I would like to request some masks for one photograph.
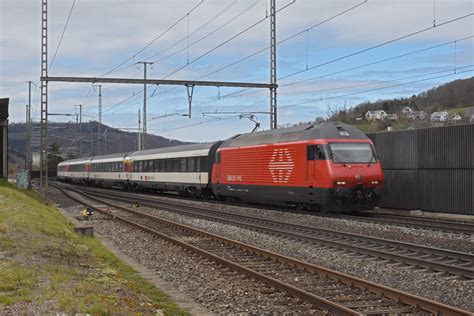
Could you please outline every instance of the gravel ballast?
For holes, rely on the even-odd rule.
[[[377,261],[350,256],[338,251],[301,243],[224,224],[141,207],[141,211],[148,211],[161,217],[175,221],[276,252],[392,287],[474,312],[474,285],[455,279],[448,279],[414,270],[385,264]],[[212,264],[184,253],[178,248],[114,222],[108,221],[94,221],[97,231],[113,239],[122,250],[146,266],[156,271],[162,277],[184,292],[192,296],[211,311],[218,313],[257,313],[289,311],[287,306],[276,306],[271,303],[276,301],[266,294],[252,292],[254,281],[246,279],[248,291],[243,292],[232,286],[231,277],[236,277],[239,282],[243,282],[242,277],[222,275],[218,268],[213,276]],[[467,252],[473,252],[473,241],[461,235],[442,232],[431,231],[317,216],[245,207],[204,203],[210,207],[233,212],[299,224],[309,225],[378,237],[397,240]],[[186,200],[185,203],[203,205],[203,203]],[[294,302],[295,311],[300,310],[298,302]],[[71,204],[68,209],[78,211]]]

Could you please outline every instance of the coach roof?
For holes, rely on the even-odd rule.
[[[130,157],[143,156],[159,154],[167,153],[184,152],[203,150],[210,149],[216,143],[214,142],[212,143],[203,143],[183,145],[178,146],[166,147],[159,148],[140,151],[137,151],[130,154]]]
[[[287,128],[283,128],[252,133],[237,135],[227,140],[222,144],[221,148],[230,147],[252,146],[255,145],[281,143],[315,139],[367,139],[366,135],[359,130],[347,124],[338,122],[324,122],[319,124],[308,124]]]

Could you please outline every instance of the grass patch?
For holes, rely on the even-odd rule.
[[[95,239],[76,235],[73,231],[73,225],[56,209],[41,202],[37,194],[31,191],[19,190],[4,182],[0,182],[0,314],[8,313],[9,309],[14,307],[22,313],[33,310],[35,313],[46,314],[62,312],[69,314],[86,313],[97,315],[126,314],[137,314],[154,315],[156,310],[162,310],[165,315],[187,315],[187,312],[177,306],[161,291],[140,277],[136,271],[122,262]]]
[[[472,106],[469,106],[461,108],[456,108],[448,109],[447,112],[452,115],[454,114],[458,114],[462,116],[464,116],[468,113],[467,112],[471,107]]]

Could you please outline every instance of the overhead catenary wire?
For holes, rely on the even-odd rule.
[[[308,27],[303,30],[289,36],[277,42],[277,46],[296,37],[304,33],[308,33],[309,31],[326,23],[357,8],[365,4],[369,0],[365,0],[352,6],[331,16]],[[198,80],[209,76],[224,70],[251,58],[260,54],[270,49],[270,45],[266,47],[226,65],[219,68],[197,78],[194,80]],[[172,88],[164,91],[158,94],[167,93],[177,88]],[[267,10],[266,18],[270,17]],[[249,89],[244,89],[241,91],[245,91]],[[160,60],[154,61],[159,62]],[[277,13],[280,11],[278,9]],[[155,94],[156,88],[154,92]]]
[[[355,92],[347,94],[330,97],[322,98],[324,99],[317,98],[299,103],[287,105],[280,106],[280,109],[284,109],[313,103],[317,103],[328,100],[344,98],[351,96],[370,92],[383,90],[401,86],[420,82],[452,76],[467,73],[474,72],[474,70],[454,71],[451,69],[443,72],[451,72],[448,74],[440,75],[421,79],[408,82],[400,83],[394,85],[383,87],[360,91]],[[229,119],[235,117],[227,117],[206,122],[202,122],[165,130],[163,131],[171,131],[175,130],[184,129],[201,125],[213,123]],[[467,66],[460,67],[456,70],[471,68],[469,67],[474,67],[474,65],[469,65]],[[253,106],[257,105],[258,107],[257,101],[251,105],[241,108],[244,109]],[[267,106],[267,104],[262,104],[262,106]]]
[[[346,90],[360,87],[377,85],[404,80],[408,80],[416,78],[424,77],[442,73],[451,72],[455,72],[457,69],[450,68],[448,69],[433,72],[415,75],[404,77],[388,80],[378,81],[359,84],[354,85],[329,88],[322,89],[322,87],[316,90],[315,89],[311,90],[292,91],[286,92],[279,92],[280,95],[288,95],[301,94],[312,93],[321,92],[319,93],[341,90]],[[466,68],[473,67],[474,65],[465,66],[458,68],[458,69],[462,69]]]
[[[361,2],[342,11],[319,22],[308,27],[281,40],[277,41],[277,46],[292,39],[302,34],[307,33],[311,30],[324,24],[334,19],[355,9],[368,2],[366,1]],[[270,45],[264,48],[224,66],[199,78],[200,79],[211,75],[218,71],[222,71],[226,69],[244,61],[248,59],[264,52],[270,49]]]
[[[405,85],[436,79],[442,78],[455,75],[467,73],[474,72],[474,69],[470,70],[465,70],[460,72],[458,71],[453,71],[453,69],[449,69],[449,74],[435,76],[407,82],[396,84],[389,86],[360,91],[352,93],[341,95],[330,97],[313,99],[298,103],[287,105],[280,106],[280,109],[284,109],[308,104],[315,103],[326,100],[337,99],[360,94],[398,87]],[[467,66],[459,67],[458,70],[467,68],[474,67],[474,65],[469,65]]]
[[[318,80],[339,74],[363,68],[386,62],[431,50],[463,41],[474,38],[473,35],[461,38],[455,40],[432,46],[416,50],[382,59],[375,61],[352,67],[324,74],[301,80],[295,81],[289,83],[283,84],[279,84],[280,92],[281,94],[281,89],[286,87],[311,81]],[[240,93],[244,90],[240,90],[238,91],[224,96],[221,98],[231,98],[239,96],[251,95],[260,92],[258,91],[254,91],[246,93]]]
[[[157,63],[165,60],[170,58],[199,43],[208,38],[212,35],[221,30],[225,27],[230,24],[243,15],[249,11],[258,4],[260,0],[256,0],[256,1],[252,3],[241,11],[239,12],[230,19],[228,20],[216,27],[211,31],[190,43],[186,46],[174,52],[169,54],[164,57],[155,60],[153,61]],[[156,56],[152,56],[152,58],[154,57]]]
[[[235,0],[233,2],[221,11],[206,22],[194,30],[189,35],[182,38],[173,44],[166,48],[154,54],[143,59],[146,60],[152,60],[170,50],[180,44],[187,41],[195,34],[208,25],[213,22],[220,16],[230,9],[234,5],[238,2]],[[118,72],[125,69],[129,68],[135,65],[135,63],[132,63],[119,68],[113,72]],[[153,61],[155,64],[171,56],[171,55],[162,59],[158,59]],[[185,48],[181,48],[178,52],[182,52]],[[176,51],[173,55],[177,53]]]
[[[197,4],[190,10],[184,15],[173,23],[167,28],[147,44],[135,53],[113,68],[102,75],[102,77],[110,74],[118,69],[131,60],[132,60],[152,45],[166,34],[178,24],[185,19],[194,11],[203,4],[204,0],[202,0]]]
[[[370,47],[365,49],[360,50],[337,58],[312,66],[306,69],[300,70],[284,76],[278,78],[278,80],[286,79],[305,72],[343,60],[366,52],[398,41],[434,29],[472,16],[474,15],[474,12],[466,15],[462,16],[446,21],[435,26],[422,29],[393,39]],[[243,89],[223,97],[229,97],[234,95],[239,96],[243,92],[250,90],[248,89]],[[285,86],[283,85],[279,84],[280,87]],[[319,80],[320,76],[317,77]]]
[[[302,83],[318,79],[322,77],[323,78],[359,69],[381,63],[405,57],[427,51],[445,46],[470,39],[474,38],[474,35],[461,38],[451,41],[436,45],[417,50],[398,55],[386,58],[372,62],[360,65],[333,72],[320,76],[310,78],[279,85],[280,88]]]
[[[148,60],[151,60],[165,53],[180,44],[186,41],[191,37],[206,27],[210,24],[215,21],[226,12],[230,9],[239,1],[235,0],[234,0],[222,10],[220,11],[209,19],[204,23],[189,33],[189,35],[182,38],[166,48],[161,50],[157,53],[146,58],[144,59]],[[154,61],[157,62],[158,60]]]
[[[456,64],[455,65],[454,69],[456,69]],[[318,78],[321,78],[321,76],[318,76]],[[472,15],[472,14],[466,16],[469,16]],[[438,28],[440,25],[437,25]],[[360,67],[357,67],[357,68],[360,68]],[[371,63],[372,65],[373,63]],[[307,33],[307,31],[306,32]],[[455,56],[456,57],[456,55]],[[431,28],[430,28],[431,29]],[[456,63],[456,62],[455,63]],[[355,67],[354,68],[355,68]],[[307,79],[306,79],[307,80]],[[283,85],[282,86],[283,86]]]
[[[305,69],[288,74],[277,79],[281,80],[306,72],[330,64],[334,63],[338,61],[352,57],[387,45],[396,42],[425,32],[431,30],[453,23],[466,18],[470,17],[474,15],[474,13],[471,13],[449,20],[439,24],[418,30],[414,32],[400,36],[390,40],[358,51],[336,58]]]
[[[241,31],[222,42],[204,53],[193,59],[186,64],[173,71],[164,77],[163,79],[166,79],[187,67],[191,64],[199,60],[213,52],[219,48],[225,45],[233,40],[238,37],[252,29],[264,21],[268,19],[268,17],[264,17]],[[297,1],[293,0],[293,1],[285,5],[276,11],[276,13],[278,13],[290,6]]]
[[[326,61],[317,65],[312,66],[307,69],[303,69],[289,74],[278,78],[278,80],[286,79],[305,72],[343,60],[352,57],[393,43],[425,32],[443,26],[465,19],[474,15],[474,13],[470,13],[444,22],[432,27],[425,28],[402,36],[397,37],[388,41],[348,54],[337,58]],[[249,90],[247,87],[246,89],[242,89],[231,94],[224,96],[225,97],[229,97],[235,95],[240,95],[244,92]],[[279,86],[283,86],[280,83]]]
[[[282,88],[293,85],[311,81],[316,80],[320,80],[327,77],[351,71],[378,64],[397,59],[412,55],[431,50],[452,44],[456,42],[466,41],[464,40],[472,39],[474,36],[473,35],[461,38],[443,43],[431,46],[386,58],[356,66],[318,76],[285,84],[280,84],[279,87]],[[254,94],[261,91],[254,91],[246,93],[242,93],[245,89],[233,93],[221,96],[221,100],[222,100],[239,96],[242,96]],[[212,97],[212,99],[198,103],[194,106],[200,106],[211,103],[215,101],[215,97]],[[185,108],[177,111],[187,111],[189,108]],[[285,93],[279,92],[283,95]],[[168,91],[167,89],[163,94]]]
[[[59,41],[52,59],[48,70],[51,70],[52,67],[56,57],[61,45],[71,17],[75,4],[76,0],[73,0],[69,13],[67,18]]]

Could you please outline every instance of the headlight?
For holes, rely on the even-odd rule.
[[[380,182],[376,180],[372,180],[371,183],[372,185],[376,185],[381,183]]]
[[[336,181],[335,184],[338,185],[345,185],[348,183],[345,181]]]

